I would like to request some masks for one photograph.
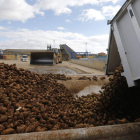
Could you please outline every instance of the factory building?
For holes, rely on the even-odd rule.
[[[21,56],[23,55],[27,55],[29,60],[30,58],[31,52],[35,52],[44,51],[44,52],[48,50],[41,50],[27,49],[5,49],[7,50],[3,50],[3,55],[2,53],[3,59],[11,60],[9,59],[16,60],[20,60]]]

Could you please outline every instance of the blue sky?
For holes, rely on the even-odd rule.
[[[46,49],[47,44],[54,46],[54,39],[55,41],[55,47],[59,48],[59,44],[63,44],[65,43],[69,46],[76,51],[85,51],[86,42],[87,44],[87,48],[89,52],[95,53],[102,52],[106,52],[109,34],[109,26],[107,26],[107,20],[113,18],[113,17],[123,4],[126,0],[65,0],[17,0],[0,0],[0,49],[16,48],[27,49]]]

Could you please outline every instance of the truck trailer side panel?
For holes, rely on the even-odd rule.
[[[140,7],[140,0],[127,0],[120,10],[113,19],[112,21],[108,21],[111,25],[110,41],[108,52],[108,57],[107,61],[106,74],[112,73],[113,71],[113,67],[111,70],[110,67],[111,67],[110,64],[112,64],[114,68],[115,67],[115,64],[117,68],[118,67],[118,63],[115,63],[121,58],[121,63],[123,66],[124,70],[125,71],[121,74],[126,77],[127,81],[129,87],[132,87],[138,85],[140,80],[140,60],[139,62],[140,56]],[[116,49],[115,48],[117,44],[117,46],[120,56],[120,58],[118,56],[114,55],[114,57],[116,56],[117,58],[113,58],[113,60],[109,60],[111,56],[113,56],[114,51],[116,51],[116,53],[118,53]],[[113,36],[114,36],[116,44],[112,41]],[[115,49],[112,51],[111,51],[113,47]],[[115,62],[110,62],[113,61]]]
[[[133,26],[132,22],[130,21],[130,17],[128,12],[124,12],[126,13],[120,18],[122,19],[119,19],[117,23],[119,31],[119,32],[123,45],[127,60],[132,74],[132,78],[135,80],[140,77],[140,61],[138,61],[140,58],[140,43]]]

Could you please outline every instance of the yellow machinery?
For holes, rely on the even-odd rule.
[[[62,55],[60,50],[58,50],[57,57],[58,63],[62,63]]]

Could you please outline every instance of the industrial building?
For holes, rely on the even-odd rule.
[[[16,60],[20,60],[21,56],[23,55],[27,55],[29,60],[30,60],[31,52],[45,52],[48,50],[46,49],[47,50],[31,49],[6,49],[2,51],[1,49],[0,53],[1,51],[0,56],[1,54],[0,59]],[[93,54],[86,52],[76,52],[67,45],[65,44],[60,44],[60,50],[62,54],[62,61],[67,61],[72,59],[87,58],[87,57],[90,58],[94,58],[94,54]]]
[[[19,60],[22,55],[27,55],[29,60],[30,58],[31,51],[32,52],[36,52],[40,51],[44,52],[47,50],[41,50],[27,49],[5,49],[7,50],[3,50],[3,59],[14,59],[12,60],[16,59]]]

